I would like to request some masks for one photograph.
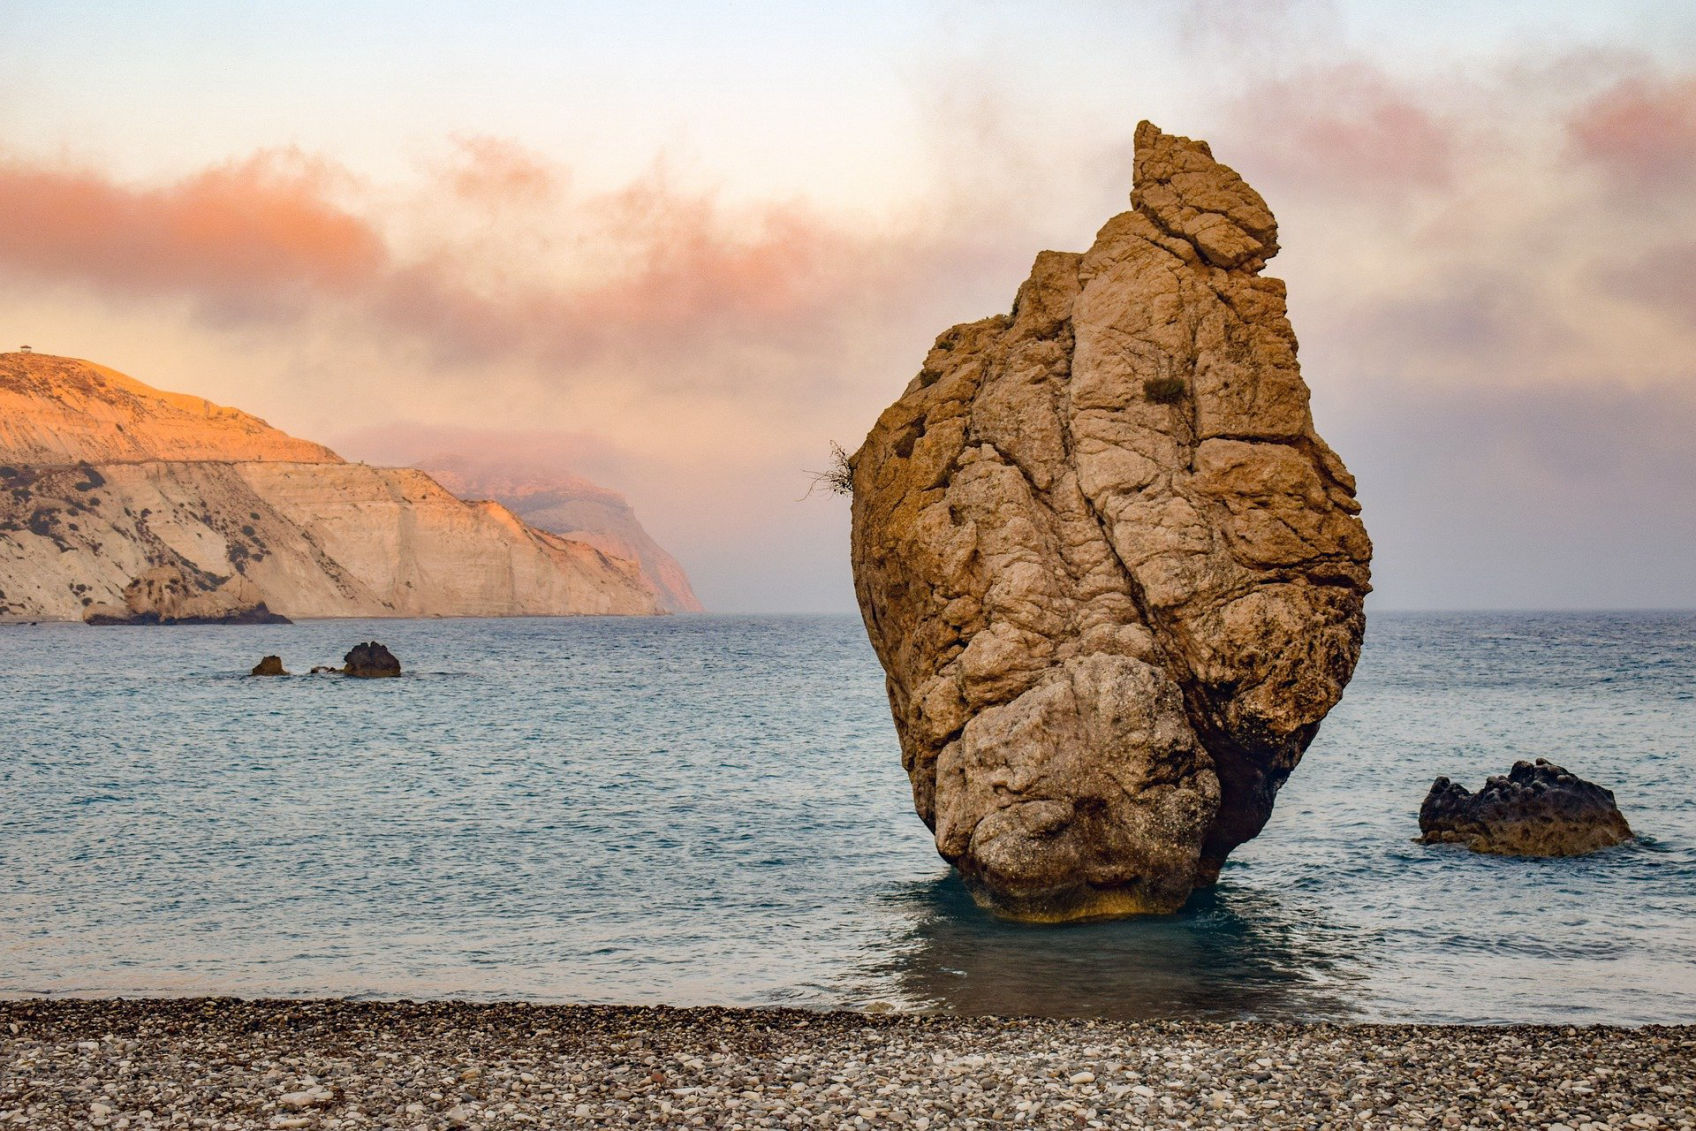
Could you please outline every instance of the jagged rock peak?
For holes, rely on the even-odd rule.
[[[1277,793],[1347,684],[1360,650],[1371,552],[1348,471],[1314,430],[1281,281],[1258,274],[1277,248],[1276,223],[1261,197],[1199,142],[1139,127],[1132,209],[1108,220],[1086,253],[1040,252],[1010,314],[954,327],[937,338],[920,371],[854,454],[852,560],[863,621],[881,661],[916,809],[981,902],[1016,918],[1054,920],[1176,910],[1196,886],[1212,883],[1228,853],[1263,827]]]
[[[1214,160],[1208,143],[1165,133],[1145,119],[1136,129],[1132,206],[1153,221],[1163,232],[1188,240],[1213,266],[1257,271],[1278,252],[1276,221],[1262,197],[1232,169]]]

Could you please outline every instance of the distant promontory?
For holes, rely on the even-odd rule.
[[[634,553],[615,553],[594,543],[594,529],[568,538],[531,525],[498,501],[461,499],[422,470],[352,464],[322,445],[287,435],[250,415],[197,397],[160,391],[103,366],[69,358],[23,352],[0,354],[0,618],[81,620],[135,613],[139,579],[166,571],[192,601],[196,594],[233,594],[287,617],[484,616],[659,613],[694,603],[680,567],[656,580]],[[609,531],[604,544],[618,549],[632,541],[629,528]],[[679,578],[688,603],[677,600]]]

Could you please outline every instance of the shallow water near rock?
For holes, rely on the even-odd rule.
[[[997,922],[975,908],[912,812],[878,668],[855,617],[304,622],[293,626],[90,629],[76,625],[0,626],[0,994],[321,994],[646,1003],[865,1006],[1062,1015],[1642,1023],[1696,1019],[1696,652],[1696,613],[1377,615],[1353,684],[1283,793],[1266,832],[1233,854],[1218,884],[1173,917],[1048,928]],[[1581,859],[1524,861],[1414,844],[1419,801],[1439,773],[1470,785],[1541,755],[1613,790],[1639,841]],[[299,673],[371,638],[390,646],[407,672],[397,680],[245,675],[268,652]]]

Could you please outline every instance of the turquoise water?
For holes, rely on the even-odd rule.
[[[1234,854],[1218,885],[1175,917],[1049,929],[995,922],[974,908],[912,813],[876,662],[855,619],[788,617],[302,623],[292,626],[96,630],[67,625],[0,628],[0,994],[308,994],[897,1007],[1065,1015],[1610,1022],[1696,1021],[1696,614],[1374,616],[1358,676],[1285,791],[1264,834]],[[1469,783],[1541,755],[1613,789],[1640,842],[1579,860],[1514,861],[1415,845],[1417,805],[1438,773]],[[262,654],[276,652],[298,673],[372,637],[389,644],[410,671],[397,681],[243,677]]]

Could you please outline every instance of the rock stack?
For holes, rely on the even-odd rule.
[[[955,327],[938,337],[921,370],[853,457],[853,569],[864,622],[882,664],[916,808],[982,903],[1018,919],[1061,920],[1176,910],[1195,887],[1212,883],[1228,853],[1263,827],[1276,794],[1342,693],[1360,652],[1371,549],[1348,470],[1314,430],[1281,282],[1259,273],[1278,248],[1276,223],[1261,197],[1201,142],[1166,134],[1145,121],[1137,129],[1132,209],[1109,220],[1087,253],[1041,252],[1010,313]]]

